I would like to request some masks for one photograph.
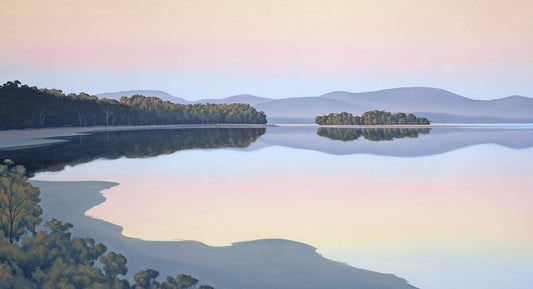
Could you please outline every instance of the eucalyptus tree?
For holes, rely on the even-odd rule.
[[[133,287],[135,288],[143,289],[160,288],[160,283],[155,279],[160,275],[159,271],[152,269],[147,269],[137,272],[134,276],[134,280],[138,283]]]
[[[127,261],[126,257],[119,253],[111,252],[104,256],[100,257],[100,261],[103,265],[103,269],[107,278],[113,283],[118,275],[124,275],[127,273],[128,269],[126,265]]]
[[[38,203],[40,202],[40,191],[29,182],[26,176],[26,172],[24,167],[19,165],[15,166],[11,160],[7,159],[0,166],[0,229],[5,237],[12,244],[17,241],[28,232],[35,233],[35,228],[42,220],[40,217],[42,210]]]

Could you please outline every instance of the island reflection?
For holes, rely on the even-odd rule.
[[[326,137],[333,140],[350,141],[356,140],[362,136],[366,139],[372,141],[389,141],[398,138],[417,138],[419,134],[429,134],[431,129],[432,128],[328,128],[320,127],[317,131],[318,136]]]
[[[40,147],[35,147],[17,150],[0,151],[0,159],[11,159],[16,163],[25,166],[30,177],[41,171],[62,171],[66,165],[75,165],[89,162],[98,158],[117,159],[122,157],[135,158],[153,157],[164,154],[170,154],[180,150],[195,149],[228,148],[243,148],[247,147],[265,133],[265,128],[208,128],[192,129],[114,131],[110,132],[100,132],[84,135],[59,138],[67,141]]]

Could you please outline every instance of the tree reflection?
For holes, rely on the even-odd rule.
[[[10,159],[17,163],[25,166],[30,177],[40,171],[60,171],[67,165],[74,165],[89,162],[98,158],[115,159],[122,157],[135,158],[153,157],[163,154],[170,154],[179,150],[194,149],[223,148],[245,148],[255,141],[265,133],[265,128],[202,128],[196,129],[155,130],[141,130],[106,132],[102,132],[70,137],[60,137],[68,141],[40,147],[36,147],[17,150],[10,150],[0,151],[0,160]]]
[[[389,141],[398,138],[417,138],[419,134],[429,134],[431,128],[359,128],[329,128],[319,127],[316,133],[320,136],[329,138],[333,140],[352,141],[357,139],[362,136],[366,139],[372,141]]]

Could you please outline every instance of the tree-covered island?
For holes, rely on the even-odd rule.
[[[430,121],[423,117],[417,117],[412,114],[398,113],[393,114],[389,112],[376,110],[363,113],[361,116],[354,116],[350,113],[345,112],[339,113],[331,113],[327,115],[319,116],[315,117],[315,122],[320,125],[429,125]]]
[[[115,125],[162,125],[185,124],[263,124],[267,122],[266,115],[247,104],[177,104],[162,100],[156,97],[147,97],[140,95],[135,95],[131,97],[122,97],[120,101],[112,99],[99,99],[95,96],[84,93],[74,94],[64,94],[61,90],[53,89],[45,89],[24,85],[19,81],[10,81],[0,86],[0,129],[35,128],[45,127]]]

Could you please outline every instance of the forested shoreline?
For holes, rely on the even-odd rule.
[[[350,113],[345,112],[339,113],[331,113],[327,115],[319,116],[315,117],[315,123],[322,125],[429,125],[430,121],[423,117],[417,117],[412,114],[398,113],[393,114],[389,112],[376,110],[363,113],[361,116],[355,116]]]
[[[149,97],[138,95],[123,97],[119,101],[112,99],[101,99],[85,93],[73,94],[64,94],[61,90],[30,87],[18,81],[10,81],[0,86],[0,129],[32,128],[78,126],[93,126],[102,125],[106,126],[125,125],[161,125],[184,124],[263,124],[267,122],[266,115],[247,104],[177,104],[162,100],[156,97]]]

